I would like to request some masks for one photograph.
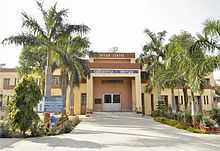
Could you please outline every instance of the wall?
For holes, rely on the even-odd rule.
[[[106,93],[120,93],[121,97],[121,105],[122,111],[131,111],[132,109],[132,99],[131,82],[131,78],[114,78],[116,77],[109,78],[105,77],[107,78],[94,78],[93,83],[93,91],[94,99],[97,98],[103,98],[103,94]],[[102,80],[111,80],[115,79],[119,80],[123,80],[123,83],[116,83],[112,84],[106,83],[102,83]],[[94,104],[94,111],[102,111],[102,107],[103,106]]]
[[[1,69],[0,70],[0,94],[4,96],[3,97],[2,103],[4,107],[5,108],[6,108],[7,102],[7,97],[13,94],[14,90],[13,89],[15,85],[15,82],[14,82],[16,78],[16,83],[18,80],[18,76],[15,69],[11,69],[3,68]],[[11,85],[10,83],[10,89],[4,89],[4,78],[9,78],[11,82],[10,81]],[[0,117],[3,116],[5,116],[6,112],[7,111],[1,111],[0,109]]]

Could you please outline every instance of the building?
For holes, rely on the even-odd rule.
[[[18,75],[17,74],[16,69],[14,68],[0,68],[0,119],[5,115],[6,111],[7,101],[9,100],[9,96],[13,93],[13,90],[16,84]]]
[[[152,93],[148,93],[144,90],[146,90],[147,83],[146,79],[147,73],[141,70],[141,65],[137,63],[136,64],[135,53],[105,53],[102,52],[98,53],[94,53],[90,54],[88,62],[90,70],[90,76],[87,77],[87,79],[81,82],[79,87],[74,87],[74,97],[71,102],[67,96],[66,109],[67,113],[74,111],[75,114],[82,114],[94,112],[105,111],[116,111],[129,112],[131,111],[140,113],[149,114],[157,108],[158,93],[156,89],[153,89]],[[196,106],[197,111],[207,110],[211,110],[213,107],[213,98],[215,94],[215,82],[212,73],[204,80],[203,92],[195,94]],[[175,101],[177,105],[177,110],[179,111],[184,110],[184,102],[182,89],[174,89]],[[165,103],[168,107],[172,107],[172,97],[170,89],[162,89],[161,92],[161,98]],[[57,88],[52,90],[52,95],[61,95],[61,90]],[[191,93],[188,88],[189,102],[191,102]],[[59,72],[55,72],[56,76],[59,76]],[[192,103],[189,103],[188,106],[189,110]]]
[[[74,97],[70,99],[69,97],[69,90],[67,91],[65,108],[67,113],[83,114],[104,111],[109,112],[113,111],[126,112],[134,112],[147,114],[151,114],[152,111],[156,110],[158,102],[158,93],[156,89],[153,89],[151,93],[147,93],[145,89],[147,85],[147,73],[142,70],[141,64],[136,63],[135,53],[105,53],[101,52],[99,53],[92,53],[89,55],[88,64],[90,71],[90,75],[80,83],[79,87],[74,87],[73,91]],[[208,110],[212,109],[214,105],[213,100],[215,93],[214,86],[215,88],[215,82],[212,73],[204,81],[203,90],[201,93],[195,94],[196,104],[196,110],[199,111]],[[0,97],[0,109],[4,110],[6,104],[7,96],[12,93],[12,89],[16,83],[17,75],[15,69],[4,69],[6,68],[0,70]],[[60,70],[56,70],[53,74],[53,85],[51,91],[52,95],[62,95]],[[183,93],[181,89],[175,89],[174,92],[178,111],[184,110],[184,104]],[[160,97],[168,107],[172,107],[172,97],[170,89],[162,89]],[[189,102],[192,100],[190,91],[188,88]],[[190,110],[191,103],[189,103],[188,105]]]

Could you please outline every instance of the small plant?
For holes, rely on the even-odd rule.
[[[214,121],[209,118],[210,117],[204,116],[202,119],[202,123],[201,123],[203,127],[214,127],[215,125]]]
[[[215,120],[216,122],[220,122],[220,110],[218,109],[212,109],[209,113],[211,119]]]
[[[31,128],[31,136],[36,137],[41,136],[45,136],[46,134],[46,128],[43,122],[37,122],[39,123],[34,123],[32,127]]]

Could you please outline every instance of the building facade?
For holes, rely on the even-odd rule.
[[[70,92],[67,90],[65,107],[66,113],[83,114],[97,112],[132,112],[143,113],[147,115],[156,110],[158,102],[158,91],[154,88],[151,93],[146,93],[146,87],[148,83],[147,78],[147,73],[142,70],[141,64],[136,63],[135,53],[103,53],[91,53],[89,56],[88,63],[90,74],[86,79],[82,80],[79,86],[73,88],[73,98],[68,97]],[[8,95],[12,93],[17,80],[17,74],[15,69],[4,69],[6,68],[0,70],[0,115],[4,113]],[[205,78],[203,89],[199,94],[195,94],[196,106],[197,111],[211,110],[214,106],[213,99],[215,95],[215,82],[212,73],[209,76]],[[57,96],[62,95],[60,70],[55,70],[53,74],[53,84],[51,92],[52,94]],[[178,111],[184,110],[184,98],[182,89],[174,89],[176,107]],[[164,101],[167,106],[172,108],[172,97],[170,89],[162,89],[160,95],[160,99]],[[189,102],[188,107],[190,110],[191,102],[191,93],[188,88]]]
[[[18,78],[17,74],[16,69],[12,68],[0,68],[0,119],[6,114],[6,110],[7,102],[8,101],[10,96],[13,92],[13,90],[15,86],[17,81],[17,76]]]

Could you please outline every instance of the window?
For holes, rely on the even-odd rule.
[[[183,96],[181,96],[181,102],[179,103],[184,104],[183,101],[184,103],[183,98]]]
[[[167,108],[168,106],[168,96],[166,95],[161,95],[161,101],[163,101],[166,106]]]
[[[4,78],[3,85],[4,90],[5,89],[9,89],[10,87],[10,79],[8,78]]]
[[[120,95],[118,94],[114,94],[113,97],[113,103],[120,103]]]
[[[205,95],[203,100],[205,105],[206,103],[206,96]]]
[[[209,100],[207,95],[206,98],[206,104],[209,104]]]
[[[123,83],[123,80],[102,80],[102,83],[105,84],[118,84]]]
[[[108,95],[104,95],[104,103],[111,103],[111,95],[110,94]]]
[[[61,79],[60,81],[60,76],[53,76],[52,81],[52,86],[55,88],[59,88],[61,85],[61,81],[60,83]]]

